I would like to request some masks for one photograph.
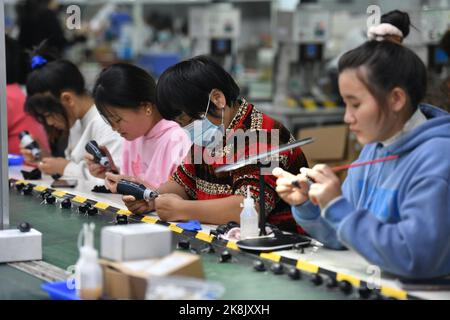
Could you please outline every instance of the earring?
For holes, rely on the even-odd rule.
[[[149,115],[151,115],[152,111],[151,108],[147,108],[146,110],[146,114]]]

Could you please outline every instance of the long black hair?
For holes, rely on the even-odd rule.
[[[19,83],[20,67],[21,67],[20,62],[20,55],[21,53],[20,46],[17,41],[13,39],[7,35],[5,35],[5,43],[6,65],[6,76],[7,84]]]
[[[160,77],[157,84],[157,103],[164,118],[170,120],[184,113],[195,119],[199,119],[205,112],[210,92],[214,89],[218,89],[222,91],[225,97],[228,106],[233,107],[240,93],[240,89],[230,74],[225,71],[221,66],[212,59],[206,56],[198,56],[178,63],[168,68]],[[211,105],[209,113],[215,116],[218,115],[218,108],[211,101]]]
[[[94,86],[93,95],[96,106],[100,113],[110,122],[111,114],[107,107],[114,107],[128,109],[137,109],[145,103],[156,104],[156,84],[154,79],[144,70],[134,65],[125,63],[117,63],[105,68],[98,77]]]
[[[40,19],[40,15],[47,10],[51,0],[22,0],[17,3],[15,7],[18,19],[18,24],[20,26],[26,23],[31,19],[36,20]]]

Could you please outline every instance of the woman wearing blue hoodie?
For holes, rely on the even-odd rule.
[[[383,270],[405,278],[426,279],[450,274],[450,115],[444,111],[429,105],[420,104],[426,92],[426,68],[418,56],[409,49],[394,41],[377,39],[366,43],[344,55],[339,61],[339,88],[346,105],[345,121],[364,147],[357,162],[366,161],[393,155],[399,156],[396,160],[381,162],[350,169],[342,187],[338,178],[327,165],[317,165],[311,169],[302,168],[299,175],[295,176],[278,168],[273,171],[277,179],[277,191],[282,199],[292,205],[292,212],[297,222],[312,236],[329,248],[338,249],[350,248],[358,252],[371,263],[377,265]],[[300,188],[294,187],[291,183],[294,179],[300,181]]]

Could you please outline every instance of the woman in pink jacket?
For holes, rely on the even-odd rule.
[[[119,63],[111,66],[102,71],[96,82],[93,93],[96,105],[100,113],[112,127],[116,131],[126,140],[123,145],[122,168],[117,168],[113,163],[111,172],[107,172],[105,168],[93,161],[93,157],[87,153],[86,156],[91,174],[100,178],[105,178],[105,186],[113,192],[116,192],[116,184],[122,178],[143,183],[153,189],[166,182],[184,158],[191,146],[191,141],[184,131],[176,122],[164,120],[161,115],[155,103],[156,97],[155,89],[156,85],[152,77],[144,70],[131,64]],[[107,149],[103,149],[107,154]]]

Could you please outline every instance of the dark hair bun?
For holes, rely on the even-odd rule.
[[[410,19],[409,14],[405,12],[397,10],[395,10],[387,13],[381,16],[381,23],[388,23],[393,25],[403,32],[403,38],[405,38],[409,35],[410,31],[411,22]]]

